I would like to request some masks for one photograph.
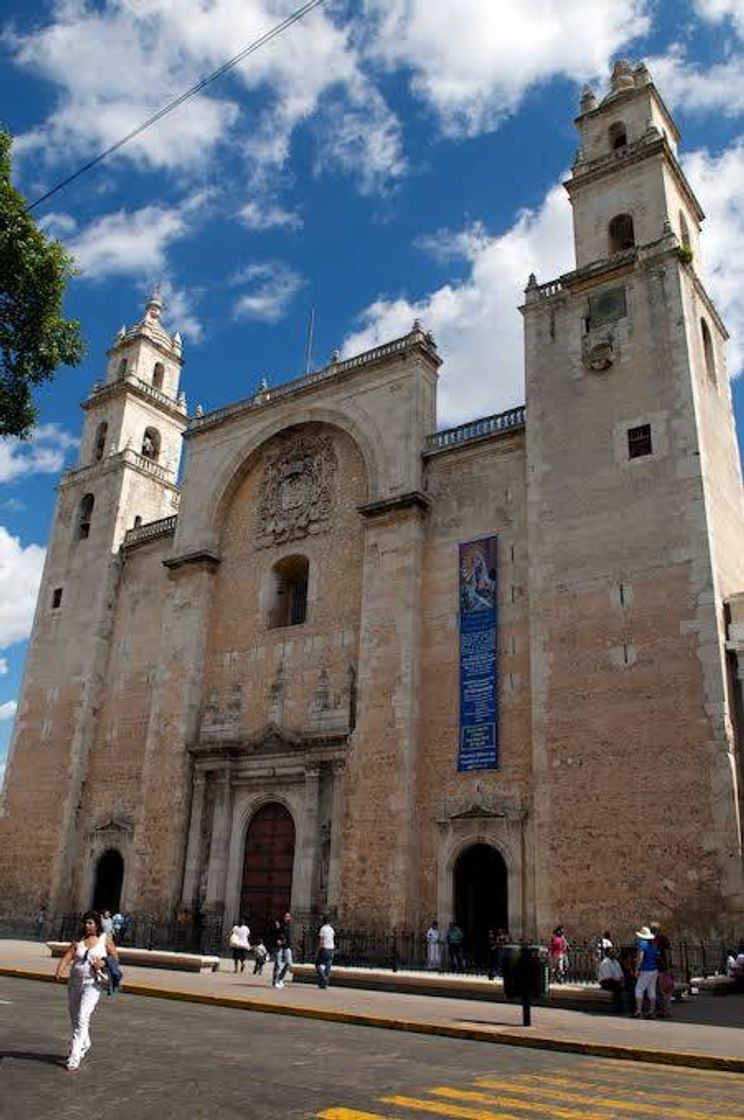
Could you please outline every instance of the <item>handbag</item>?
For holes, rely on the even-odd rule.
[[[659,974],[658,981],[661,992],[665,995],[673,995],[675,988],[675,981],[672,973],[668,971],[664,971]]]

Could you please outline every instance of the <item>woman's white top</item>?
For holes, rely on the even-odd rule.
[[[91,947],[86,946],[84,938],[77,943],[71,969],[71,978],[81,981],[94,981],[94,975],[91,960],[98,958],[105,958],[107,954],[106,936],[103,932]]]
[[[244,925],[234,926],[231,935],[235,942],[234,947],[247,950],[250,948],[250,931],[248,925]]]

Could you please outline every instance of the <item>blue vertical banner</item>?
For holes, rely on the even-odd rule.
[[[458,771],[497,769],[499,765],[498,733],[497,652],[497,539],[495,535],[459,545],[459,627],[460,679],[460,709]]]

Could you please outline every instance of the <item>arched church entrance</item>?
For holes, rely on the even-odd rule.
[[[108,849],[100,857],[97,864],[92,903],[92,908],[97,911],[110,910],[112,914],[117,912],[120,908],[124,871],[124,859],[117,849]]]
[[[475,964],[486,965],[488,956],[488,932],[491,927],[508,930],[508,896],[506,864],[500,852],[493,846],[483,843],[473,845],[460,854],[454,867],[454,886],[455,920],[465,934],[465,949],[467,958]]]
[[[270,932],[272,922],[290,909],[295,840],[294,823],[288,810],[280,803],[269,803],[260,808],[250,822],[245,841],[240,916],[248,920],[252,930],[263,935]]]

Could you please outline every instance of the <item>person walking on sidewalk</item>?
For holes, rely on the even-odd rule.
[[[637,1018],[641,1018],[643,1014],[644,994],[648,1002],[648,1018],[654,1018],[656,1013],[656,989],[658,973],[658,959],[656,947],[654,943],[654,934],[648,926],[644,926],[636,933],[638,954],[636,971],[637,977],[635,992],[636,1009],[633,1015]]]
[[[441,971],[441,935],[437,920],[432,920],[431,924],[426,933],[427,953],[427,969],[431,971]]]
[[[316,969],[318,976],[318,986],[322,989],[328,988],[330,979],[331,970],[335,947],[335,931],[329,920],[328,916],[324,914],[318,934],[318,939],[316,963]]]
[[[68,1002],[72,1033],[72,1043],[66,1066],[69,1071],[77,1070],[82,1059],[90,1049],[91,1043],[89,1028],[90,1020],[99,1000],[101,992],[100,978],[105,972],[106,955],[117,958],[116,946],[110,936],[102,930],[100,915],[95,911],[89,911],[82,916],[79,938],[72,942],[59,962],[55,975],[56,980],[62,980],[69,970]]]
[[[243,917],[239,923],[233,926],[230,934],[229,943],[232,953],[234,965],[234,973],[240,972],[244,972],[246,956],[250,948],[250,930]]]
[[[662,1018],[671,1018],[671,1006],[675,988],[675,984],[672,970],[671,951],[671,942],[658,922],[651,922],[649,927],[654,936],[654,942],[657,954],[658,975],[657,980],[657,998],[658,1016]]]
[[[464,934],[462,930],[455,921],[451,921],[448,928],[446,938],[448,948],[449,962],[452,970],[459,973],[464,971],[464,957],[463,952]]]
[[[568,967],[568,942],[562,926],[558,926],[554,930],[549,942],[548,952],[550,977],[553,982],[563,983]]]
[[[291,943],[291,924],[292,918],[290,913],[286,912],[282,920],[277,922],[275,936],[275,953],[272,986],[280,989],[284,987],[284,979],[287,973],[291,969],[293,961]]]

